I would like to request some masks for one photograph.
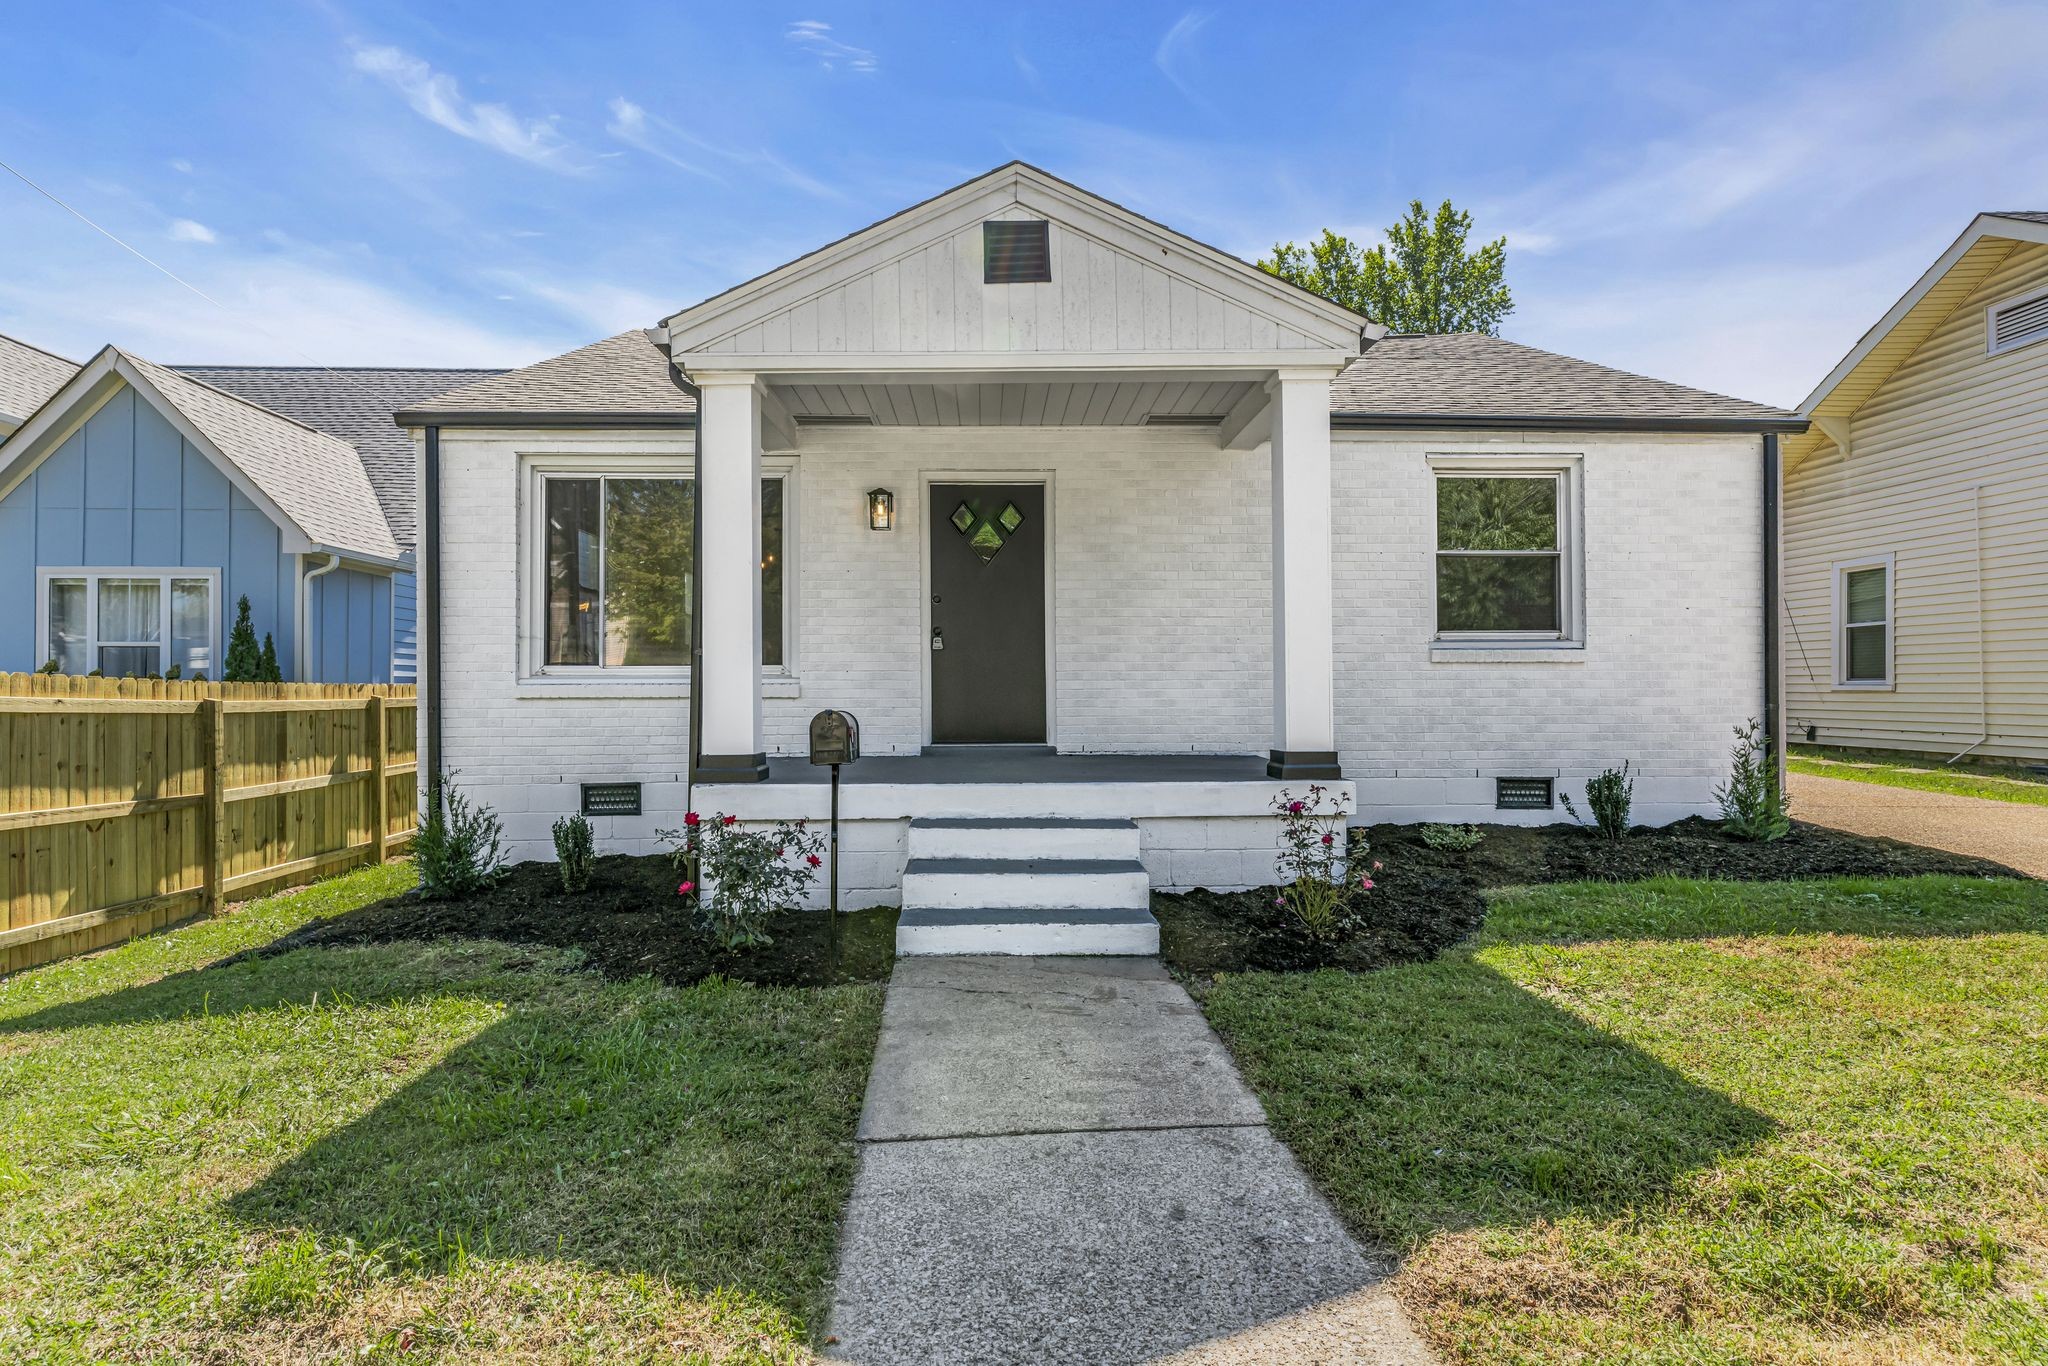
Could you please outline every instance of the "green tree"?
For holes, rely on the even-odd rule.
[[[261,654],[252,623],[249,599],[244,595],[238,599],[236,620],[231,631],[221,676],[223,682],[257,682],[261,663]]]
[[[253,681],[268,683],[283,682],[277,655],[271,635],[266,632],[263,639],[257,671]]]
[[[1304,247],[1291,242],[1274,246],[1272,257],[1257,261],[1259,268],[1382,323],[1397,332],[1429,333],[1478,332],[1494,336],[1514,305],[1505,278],[1505,237],[1468,251],[1472,217],[1444,200],[1432,218],[1419,200],[1413,200],[1405,217],[1387,229],[1387,243],[1367,249],[1326,228],[1319,239]]]

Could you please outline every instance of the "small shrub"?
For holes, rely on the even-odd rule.
[[[1272,803],[1281,821],[1277,869],[1284,882],[1278,903],[1290,909],[1313,939],[1334,940],[1345,924],[1349,890],[1345,871],[1351,843],[1349,833],[1341,847],[1337,838],[1344,813],[1341,800],[1333,797],[1321,785],[1312,785],[1304,799],[1284,790]],[[1369,877],[1362,890],[1371,890]]]
[[[558,867],[564,891],[571,894],[581,893],[590,883],[594,861],[594,842],[590,822],[581,813],[557,820],[551,829],[558,860]]]
[[[238,598],[235,620],[230,632],[224,660],[223,682],[248,682],[259,681],[261,654],[254,630],[249,599],[245,594]]]
[[[1737,742],[1731,751],[1731,774],[1727,783],[1715,791],[1726,833],[1750,842],[1771,842],[1785,837],[1791,830],[1787,799],[1780,783],[1775,758],[1758,722],[1753,718],[1735,729]]]
[[[657,831],[658,836],[675,846],[671,856],[683,876],[677,894],[694,907],[697,926],[725,948],[735,950],[772,944],[766,921],[776,910],[797,905],[805,897],[822,864],[823,837],[809,829],[807,821],[779,822],[771,831],[742,829],[733,815],[720,815],[709,821],[690,811],[682,831]]]
[[[1626,836],[1630,828],[1633,781],[1629,761],[1625,760],[1621,767],[1607,769],[1586,784],[1585,792],[1587,803],[1599,833],[1610,841],[1619,841]],[[1567,812],[1577,821],[1583,820],[1568,795],[1560,793],[1560,798]]]
[[[1469,852],[1482,842],[1484,834],[1476,825],[1462,824],[1428,823],[1420,827],[1419,835],[1425,846],[1438,852],[1455,854]]]
[[[267,631],[264,636],[259,657],[258,669],[254,681],[266,683],[281,683],[282,679],[278,658],[271,635]]]
[[[452,775],[444,775],[429,794],[428,810],[415,838],[414,855],[423,899],[449,899],[481,890],[496,881],[504,871],[501,824],[489,805],[473,804],[452,784]]]
[[[61,672],[59,660],[53,657],[47,660],[36,672],[44,675],[55,675]]]

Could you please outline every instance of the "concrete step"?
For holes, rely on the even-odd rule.
[[[902,955],[1156,955],[1159,950],[1159,926],[1147,910],[1127,908],[1011,908],[989,909],[921,908],[903,910],[896,926],[896,949]]]
[[[1149,906],[1150,878],[1137,859],[1042,859],[912,858],[907,862],[902,881],[902,903],[905,909],[971,909],[986,910],[1043,907],[1146,910]]]
[[[1138,825],[1129,819],[995,818],[921,818],[910,821],[907,849],[910,859],[977,858],[982,859],[1101,859],[1136,860],[1140,853]]]

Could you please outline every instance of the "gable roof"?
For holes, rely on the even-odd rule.
[[[396,562],[401,554],[353,445],[171,369],[108,346],[89,362],[0,447],[0,491],[12,486],[124,383],[153,405],[283,529],[297,532],[307,549],[338,552],[373,560]]]
[[[1858,342],[1798,407],[1821,427],[1852,415],[2021,244],[2048,244],[2048,211],[2000,211],[1980,213],[1940,257]],[[1794,444],[1788,452],[1797,457],[1829,439],[1816,429]]]
[[[1642,376],[1479,333],[1437,335],[1395,334],[1381,340],[1341,373],[1332,386],[1333,423],[1339,426],[1440,426],[1613,428],[1639,430],[1787,431],[1804,429],[1804,419],[1789,411]]]
[[[671,381],[668,359],[641,330],[623,333],[530,366],[501,373],[417,402],[396,414],[400,426],[449,425],[466,426],[654,426],[686,424],[694,419],[695,401]]]
[[[60,390],[81,368],[77,363],[0,333],[0,422],[17,427]]]
[[[422,399],[499,374],[497,369],[349,368],[185,365],[171,367],[180,373],[351,444],[356,451],[395,540],[402,549],[413,546],[416,535],[415,453],[412,438],[394,422],[394,412]]]

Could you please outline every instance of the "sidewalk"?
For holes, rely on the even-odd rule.
[[[1431,1360],[1383,1286],[1391,1267],[1360,1249],[1266,1126],[1264,1114],[1190,998],[1154,959],[903,958],[895,967],[861,1127],[861,1164],[846,1221],[831,1326],[833,1356],[871,1366],[966,1362],[1417,1363]]]

